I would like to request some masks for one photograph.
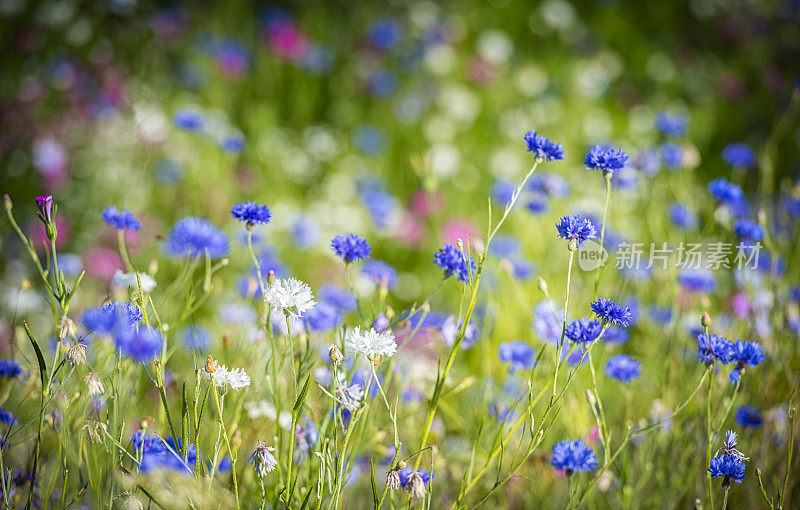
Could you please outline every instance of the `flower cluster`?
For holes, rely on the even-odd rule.
[[[362,331],[359,326],[347,332],[345,344],[346,351],[354,355],[362,355],[372,360],[378,356],[392,356],[397,349],[397,345],[392,334],[388,332],[378,332],[373,328]]]
[[[732,364],[733,368],[729,374],[729,383],[736,383],[740,378],[741,372],[747,367],[754,367],[766,360],[766,355],[762,346],[755,342],[739,340],[732,342],[720,336],[713,334],[699,333],[697,337],[698,347],[698,359],[707,365],[716,362],[725,365]]]
[[[475,264],[468,256],[466,257],[459,249],[448,243],[434,254],[434,262],[439,268],[443,270],[446,277],[454,276],[460,281],[465,284],[469,283],[470,278],[470,274],[476,270]]]
[[[737,434],[733,431],[728,431],[723,443],[724,449],[723,453],[711,459],[708,471],[713,478],[723,477],[723,487],[729,486],[732,481],[738,484],[742,482],[746,477],[745,473],[746,467],[744,461],[748,459],[740,452],[736,449],[737,443]]]

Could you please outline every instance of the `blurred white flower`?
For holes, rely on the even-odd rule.
[[[264,301],[274,307],[278,308],[291,315],[296,317],[308,310],[314,307],[316,303],[312,291],[308,285],[300,281],[293,278],[277,279],[266,289],[264,296]]]
[[[398,347],[391,333],[383,332],[379,333],[373,327],[368,331],[362,331],[358,326],[348,332],[346,338],[346,350],[353,355],[361,354],[371,359],[378,355],[392,356]]]
[[[138,289],[139,286],[136,273],[125,273],[118,269],[114,274],[112,280],[113,285],[119,288],[129,288]],[[149,293],[156,287],[156,282],[151,276],[146,273],[139,273],[139,277],[141,280],[142,291]]]
[[[251,381],[249,377],[244,370],[239,368],[235,369],[229,369],[224,365],[219,365],[214,372],[214,381],[217,387],[229,386],[236,390],[249,386]],[[203,377],[210,380],[210,374],[202,370],[200,372]]]

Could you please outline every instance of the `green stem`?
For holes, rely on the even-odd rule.
[[[223,412],[216,384],[213,373],[211,373],[210,376],[211,385],[220,419],[220,424],[226,446],[231,457],[231,469],[234,486],[236,505],[237,509],[240,508],[239,497],[238,482],[236,470],[237,455],[235,451],[231,446],[227,430],[224,423]]]
[[[602,249],[604,246],[604,234],[606,229],[608,206],[610,201],[611,187],[611,174],[604,174],[604,179],[606,183],[606,191],[605,196],[603,216],[601,228],[600,244]],[[594,287],[594,295],[596,296],[599,288],[599,284],[602,272],[603,265],[599,265],[597,269]]]
[[[707,446],[705,467],[710,464],[711,456],[712,427],[711,426],[711,400],[713,384],[713,377],[709,377],[707,389],[706,408],[706,438]],[[711,473],[706,469],[706,475],[708,486],[709,507],[714,509],[714,503]]]
[[[728,494],[729,494],[730,486],[728,483],[724,488],[723,492],[722,509],[722,510],[726,510],[727,506]]]
[[[134,271],[133,266],[131,262],[127,248],[125,237],[125,231],[121,230],[117,230],[117,234],[118,248],[127,272],[130,273]]]
[[[291,509],[291,501],[294,485],[292,481],[293,456],[296,439],[296,422],[297,414],[293,409],[292,416],[290,438],[287,466],[286,495],[286,503]],[[289,313],[285,315],[286,319],[287,333],[289,344],[290,363],[293,387],[293,400],[296,406],[298,396],[297,379],[297,371],[291,327]]]

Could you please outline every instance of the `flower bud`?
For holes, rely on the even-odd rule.
[[[205,365],[205,369],[206,373],[211,374],[212,374],[217,371],[217,366],[215,362],[210,354],[207,358]]]
[[[52,223],[53,219],[53,208],[54,210],[53,197],[50,195],[42,195],[35,198],[36,203],[39,210],[40,217],[45,224]]]
[[[701,320],[701,324],[703,328],[705,328],[709,327],[712,323],[711,317],[710,316],[706,310],[702,315]]]
[[[328,353],[330,361],[335,365],[337,365],[342,362],[344,358],[340,350],[335,344],[331,344],[328,349]]]
[[[546,294],[547,294],[548,290],[548,286],[546,281],[545,281],[543,277],[539,276],[537,279],[537,285],[540,291]]]

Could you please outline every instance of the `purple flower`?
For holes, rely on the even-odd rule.
[[[601,325],[598,321],[584,317],[571,322],[566,326],[565,335],[572,341],[580,343],[589,343],[595,340],[599,335],[602,329]]]
[[[334,253],[342,259],[346,264],[366,258],[370,256],[372,249],[364,238],[355,234],[336,235],[331,242],[331,247]]]
[[[624,328],[629,326],[632,316],[630,308],[619,304],[607,298],[601,297],[591,303],[591,307],[600,322],[604,325],[616,325]]]
[[[724,147],[722,153],[723,160],[729,165],[734,168],[742,170],[746,170],[756,164],[756,155],[752,148],[746,144],[742,143],[732,143]]]
[[[498,350],[499,354],[499,359],[504,362],[510,362],[509,372],[513,374],[517,370],[532,369],[536,363],[536,353],[535,349],[522,340],[518,340],[510,342],[505,342],[500,345]]]
[[[729,344],[726,362],[734,364],[734,368],[729,375],[729,382],[734,383],[738,381],[740,377],[740,372],[746,367],[754,367],[767,359],[763,348],[759,343],[748,341],[742,341],[737,339],[737,342]]]
[[[460,250],[448,243],[434,254],[434,262],[438,267],[444,271],[446,277],[454,276],[460,281],[465,284],[469,283],[470,273],[470,269],[475,272],[476,266],[470,258],[469,264]]]
[[[167,236],[165,247],[168,253],[175,256],[188,256],[192,258],[205,255],[212,259],[227,256],[229,249],[229,242],[225,233],[215,227],[207,220],[195,217],[186,217],[177,221]]]
[[[655,124],[657,129],[664,135],[670,137],[679,137],[684,135],[688,128],[688,120],[686,116],[664,112],[659,112],[655,118]]]
[[[40,217],[44,223],[51,223],[53,219],[53,197],[50,195],[42,195],[35,198],[36,203],[39,210]]]
[[[138,362],[149,362],[154,360],[157,356],[161,354],[163,345],[163,338],[160,331],[148,326],[141,326],[135,329],[123,330],[115,331],[115,343],[119,351],[124,355]]]
[[[608,361],[605,368],[605,374],[617,379],[622,382],[627,382],[640,376],[641,368],[641,364],[628,356],[622,354],[611,357]]]
[[[740,238],[757,242],[762,240],[764,233],[762,227],[756,222],[749,220],[738,220],[733,223],[733,230]]]
[[[366,275],[379,286],[384,286],[387,288],[393,288],[397,282],[397,272],[391,265],[381,260],[373,259],[364,263],[361,269],[362,273]]]
[[[596,469],[598,462],[592,449],[580,439],[574,441],[564,440],[553,445],[553,457],[550,463],[557,469],[563,470],[568,477],[577,472],[584,472],[593,471]]]
[[[698,343],[698,349],[697,358],[702,362],[708,364],[718,361],[724,364],[728,363],[731,346],[731,342],[723,337],[713,334],[699,333],[696,338]]]

